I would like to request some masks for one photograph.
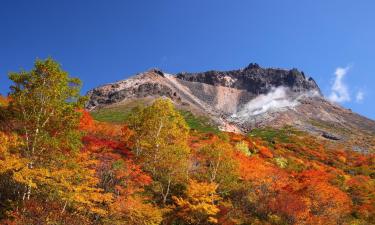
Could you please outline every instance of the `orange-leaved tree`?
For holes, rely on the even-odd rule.
[[[161,211],[150,202],[151,198],[145,197],[145,187],[151,184],[152,180],[150,176],[144,173],[139,165],[135,164],[128,148],[132,148],[132,143],[128,140],[135,134],[126,126],[121,129],[121,126],[111,125],[94,121],[88,112],[84,111],[83,112],[80,124],[80,128],[85,131],[85,135],[83,139],[85,146],[84,150],[93,153],[99,162],[96,168],[97,173],[100,179],[99,185],[105,192],[114,194],[113,200],[109,205],[109,209],[108,216],[101,221],[105,224],[126,224],[155,225],[160,224],[162,217]]]

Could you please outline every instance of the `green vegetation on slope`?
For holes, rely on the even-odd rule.
[[[216,134],[220,132],[218,128],[210,123],[209,119],[205,117],[201,116],[197,116],[188,111],[180,111],[181,115],[183,116],[187,123],[190,128],[197,131],[207,133],[216,133]]]
[[[126,123],[129,118],[131,111],[131,106],[120,106],[118,107],[108,108],[104,108],[97,111],[91,112],[91,114],[95,120],[102,122],[115,123],[115,124],[122,123]],[[199,132],[212,133],[219,133],[219,129],[215,126],[211,124],[208,118],[201,116],[197,116],[188,111],[179,110],[180,114],[183,116],[187,123],[190,128]]]
[[[129,114],[130,116],[130,111],[129,109],[117,108],[107,108],[109,109],[104,109],[97,111],[92,112],[91,114],[95,120],[102,122],[117,123],[122,123],[126,121],[127,121]]]
[[[301,133],[301,131],[297,131],[297,130],[292,128],[292,127],[287,126],[281,129],[267,128],[257,128],[252,130],[249,134],[250,137],[256,137],[260,138],[264,141],[265,141],[272,146],[277,142],[287,143],[290,142],[290,136],[293,135]]]
[[[138,106],[147,105],[150,103],[145,99],[139,99],[137,100],[133,100],[123,104],[106,108],[103,108],[90,112],[91,115],[96,121],[103,122],[118,124],[125,123],[129,118],[132,109]]]

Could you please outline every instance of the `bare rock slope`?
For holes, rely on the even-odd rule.
[[[162,96],[170,98],[179,108],[191,111],[195,114],[207,116],[223,130],[235,132],[246,132],[259,127],[281,127],[289,125],[333,141],[349,141],[356,142],[359,151],[373,151],[375,144],[373,137],[375,136],[375,121],[363,117],[325,99],[315,81],[296,69],[291,70],[268,68],[262,68],[256,64],[251,64],[244,69],[228,71],[211,71],[200,73],[180,73],[175,75],[167,74],[155,69],[142,73],[128,79],[98,87],[88,92],[89,101],[86,107],[90,110],[100,110],[107,107],[114,107],[141,99],[152,99]]]

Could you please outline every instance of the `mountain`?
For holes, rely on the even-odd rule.
[[[313,78],[307,76],[302,72],[296,69],[263,68],[256,64],[251,64],[242,69],[227,71],[210,71],[199,73],[179,73],[174,75],[165,73],[157,69],[153,69],[130,78],[95,88],[88,92],[89,101],[86,106],[89,111],[99,112],[116,109],[127,110],[139,103],[148,104],[154,99],[162,96],[170,98],[180,110],[192,112],[196,116],[207,117],[211,123],[225,131],[247,133],[253,129],[265,127],[280,128],[287,126],[291,126],[310,133],[320,138],[341,144],[347,148],[365,153],[375,151],[375,121],[366,118],[325,99]]]

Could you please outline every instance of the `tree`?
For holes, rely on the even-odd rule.
[[[219,188],[220,192],[227,192],[236,185],[239,177],[238,170],[238,164],[234,158],[234,150],[230,144],[220,139],[215,137],[213,141],[199,149],[197,153],[198,167],[198,171],[197,176],[198,178],[210,183],[213,182],[217,183]]]
[[[334,186],[329,183],[330,175],[323,171],[311,170],[307,170],[298,175],[298,179],[301,185],[299,191],[301,196],[305,196],[310,199],[311,203],[310,208],[311,215],[311,219],[314,224],[333,224],[340,223],[345,216],[347,216],[350,210],[352,203],[350,199],[347,194],[342,191],[338,188]]]
[[[30,168],[32,164],[53,162],[57,154],[64,152],[72,152],[77,151],[81,147],[80,138],[80,133],[77,128],[81,114],[76,110],[81,107],[84,99],[79,94],[81,83],[79,79],[69,77],[68,73],[62,70],[59,64],[50,58],[43,60],[37,60],[33,69],[29,72],[23,71],[19,73],[10,73],[9,77],[13,84],[11,87],[10,97],[12,100],[10,103],[10,108],[14,113],[17,120],[20,126],[20,134],[25,136],[25,148],[23,152],[27,158],[31,159]],[[44,160],[48,157],[51,160]]]
[[[202,224],[216,224],[218,221],[216,217],[217,213],[220,211],[215,203],[221,199],[216,192],[217,184],[213,183],[200,183],[190,179],[188,187],[186,191],[186,197],[184,198],[173,196],[173,199],[176,205],[176,216],[185,222],[189,224],[193,224],[197,225]]]
[[[92,153],[99,162],[95,169],[100,179],[99,185],[105,192],[114,194],[113,200],[109,205],[109,214],[100,221],[106,224],[137,224],[152,225],[160,224],[162,217],[161,211],[150,202],[150,199],[145,197],[145,187],[150,185],[152,181],[151,177],[143,172],[140,166],[134,163],[133,158],[128,149],[132,147],[132,143],[128,141],[135,133],[127,127],[116,126],[98,122],[93,120],[89,113],[84,111],[81,118],[80,124],[80,128],[85,131],[85,135],[83,139],[85,146],[84,150]]]
[[[351,177],[346,183],[348,188],[348,191],[351,197],[355,207],[355,211],[357,215],[363,218],[370,219],[375,219],[375,181],[368,176],[360,175]]]
[[[140,163],[145,171],[149,172],[152,176],[154,181],[154,190],[161,194],[162,203],[165,204],[170,194],[172,185],[182,182],[187,181],[187,174],[189,154],[190,150],[187,144],[188,132],[188,127],[184,119],[174,108],[172,102],[168,99],[156,99],[152,105],[144,108],[137,108],[130,117],[129,127],[134,130],[133,142],[135,143],[134,150],[137,159]]]
[[[11,119],[12,112],[8,109],[9,102],[9,98],[3,97],[1,94],[0,97],[0,130],[4,130],[3,131],[7,130],[11,130],[13,123],[13,122]]]
[[[143,173],[139,166],[134,164],[131,160],[123,160],[118,154],[117,156],[119,159],[113,162],[110,168],[101,169],[101,186],[108,191],[115,193],[115,198],[110,207],[110,215],[106,218],[105,222],[109,224],[129,224],[152,225],[158,225],[162,220],[162,215],[161,211],[146,199],[142,195],[145,186],[150,184],[152,181],[150,177]],[[106,157],[116,158],[116,155]]]
[[[281,168],[286,168],[288,164],[288,160],[286,158],[282,157],[276,157],[278,158],[274,158],[274,161],[277,163],[275,164]]]
[[[0,131],[0,194],[0,218],[2,218],[6,212],[5,208],[9,208],[11,203],[10,200],[18,197],[20,195],[17,193],[24,191],[23,188],[18,185],[17,184],[12,177],[15,174],[8,173],[8,171],[15,171],[25,166],[27,162],[16,155],[12,154],[12,150],[20,145],[21,141],[17,135],[10,135]]]
[[[11,87],[9,108],[12,112],[16,123],[16,133],[25,138],[19,139],[22,143],[8,152],[8,157],[0,159],[1,175],[8,174],[11,179],[9,182],[16,182],[22,194],[13,200],[23,203],[32,198],[32,193],[37,198],[42,198],[46,201],[60,201],[62,215],[69,206],[81,212],[103,215],[107,212],[102,207],[103,203],[108,203],[112,198],[112,194],[104,194],[102,189],[96,188],[99,180],[95,175],[95,170],[91,169],[96,163],[89,154],[79,153],[82,146],[81,139],[81,132],[78,128],[81,115],[79,111],[84,99],[79,95],[80,87],[80,80],[72,78],[63,70],[57,62],[50,58],[45,60],[37,60],[32,70],[28,72],[12,73],[8,77],[14,82]]]
[[[241,142],[237,142],[235,146],[236,150],[239,150],[237,151],[241,152],[247,156],[250,156],[251,154],[250,149],[249,151],[248,144],[244,141],[239,141]]]

